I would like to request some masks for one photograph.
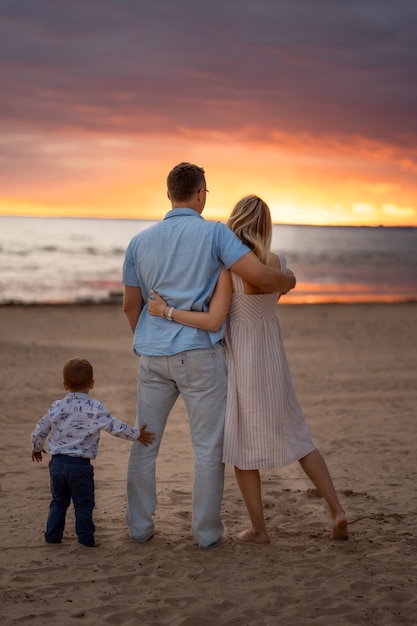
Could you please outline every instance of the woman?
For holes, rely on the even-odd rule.
[[[332,517],[332,539],[348,539],[347,518],[338,498],[324,459],[314,445],[297,399],[287,360],[276,309],[280,294],[265,293],[224,268],[221,273],[208,312],[183,311],[167,306],[164,300],[154,292],[148,302],[150,315],[168,316],[178,323],[207,330],[218,330],[227,316],[227,327],[225,335],[225,348],[228,373],[227,403],[225,421],[223,462],[234,465],[237,481],[251,520],[251,528],[240,533],[236,538],[241,541],[261,544],[270,543],[263,512],[259,470],[289,465],[297,460],[327,503]],[[285,259],[270,252],[272,225],[269,207],[259,197],[252,195],[239,200],[226,224],[264,263],[285,271]]]

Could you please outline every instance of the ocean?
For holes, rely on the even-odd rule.
[[[0,217],[0,305],[17,304],[96,303],[120,301],[122,292],[121,273],[126,246],[134,235],[154,223],[150,221],[105,219]],[[282,225],[274,225],[272,249],[283,253],[297,278],[297,287],[279,302],[290,304],[334,302],[354,303],[369,302],[396,302],[417,301],[417,227],[349,227]]]

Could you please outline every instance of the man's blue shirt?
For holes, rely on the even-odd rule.
[[[127,248],[123,268],[123,283],[129,286],[140,287],[144,302],[144,307],[135,330],[133,346],[136,353],[149,355],[162,356],[170,355],[193,349],[210,347],[223,338],[225,323],[218,332],[213,332],[192,328],[148,314],[147,299],[152,288],[166,300],[168,305],[179,309],[201,311],[208,311],[210,301],[223,264],[227,269],[250,250],[223,223],[206,221],[197,211],[186,208],[176,208],[168,212],[162,221],[141,232],[134,237]]]

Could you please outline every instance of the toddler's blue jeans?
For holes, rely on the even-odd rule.
[[[53,455],[49,463],[50,479],[50,485],[52,497],[45,535],[45,541],[49,543],[61,543],[65,525],[66,512],[72,499],[75,512],[75,528],[78,539],[81,544],[91,547],[95,544],[94,537],[95,528],[92,518],[92,513],[95,505],[94,494],[94,471],[89,458],[77,457],[65,455]]]

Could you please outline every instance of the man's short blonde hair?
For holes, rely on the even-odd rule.
[[[204,169],[196,165],[185,162],[182,162],[173,168],[168,175],[167,180],[167,188],[170,199],[175,202],[181,202],[191,200],[195,193],[206,187],[205,186],[205,173]]]

